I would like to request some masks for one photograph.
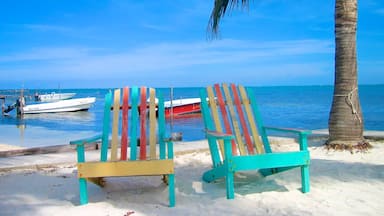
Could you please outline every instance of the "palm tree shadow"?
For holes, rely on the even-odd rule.
[[[283,185],[279,184],[273,176],[269,177],[265,177],[256,171],[249,171],[247,172],[239,172],[235,173],[234,180],[234,185],[235,193],[243,196],[245,195],[256,194],[273,191],[278,192],[284,192],[289,190]],[[213,187],[217,190],[222,190],[221,196],[225,196],[226,190],[226,184],[224,178],[211,183],[205,183],[207,190],[214,190]],[[208,184],[212,184],[209,187]]]
[[[2,215],[37,215],[42,208],[61,206],[79,206],[79,186],[76,171],[62,172],[55,172],[55,170],[44,170],[42,171],[26,171],[1,175],[0,184],[0,209],[2,209]],[[125,203],[131,203],[144,212],[147,205],[141,205],[146,203],[168,207],[168,187],[161,181],[161,177],[157,176],[149,177],[118,178],[108,178],[106,188],[101,188],[89,182],[88,187],[88,194],[90,203],[105,202],[120,208]],[[312,159],[310,167],[311,188],[323,189],[328,184],[338,184],[345,185],[344,182],[354,182],[361,185],[384,181],[384,164],[377,164],[358,162],[349,162],[326,159]],[[215,182],[207,183],[202,180],[202,174],[210,168],[211,164],[196,157],[193,154],[187,157],[188,161],[177,162],[175,169],[176,202],[186,205],[190,202],[201,202],[219,199],[225,199],[226,193],[225,180],[221,179]],[[284,172],[266,177],[261,176],[257,171],[236,173],[235,178],[235,193],[241,195],[258,194],[271,191],[280,192],[290,192],[292,186],[288,189],[287,185],[297,185],[297,191],[301,186],[300,169],[293,169]],[[30,201],[25,202],[26,198]]]
[[[41,170],[37,171],[23,171],[19,173],[12,173],[1,175],[0,193],[0,203],[1,215],[38,215],[43,208],[58,207],[66,206],[71,207],[79,206],[79,185],[76,170],[66,174],[57,173],[52,170],[50,171]],[[106,202],[118,208],[126,208],[125,204],[129,203],[133,205],[137,205],[139,209],[144,211],[146,204],[161,206],[167,209],[169,204],[168,193],[168,186],[162,182],[162,176],[140,176],[138,177],[113,177],[105,179],[106,183],[105,187],[100,187],[89,182],[87,188],[89,203],[95,203]]]
[[[323,187],[324,182],[344,183],[350,181],[365,183],[372,181],[384,181],[384,165],[380,164],[375,164],[356,162],[346,162],[334,160],[322,159],[312,159],[310,167],[310,183],[312,188]],[[297,185],[297,191],[301,191],[301,171],[299,167],[279,173],[265,177],[256,171],[239,172],[235,174],[234,184],[235,193],[242,195],[256,194],[273,191],[276,192],[285,192],[293,190],[287,188],[287,185]],[[226,196],[226,190],[225,179],[223,178],[210,183],[207,183],[202,180],[202,174],[206,171],[210,169],[210,165],[206,164],[199,164],[198,167],[184,166],[178,167],[178,173],[184,173],[178,176],[177,181],[177,187],[179,191],[187,195],[205,197],[212,199],[222,198]]]
[[[311,173],[312,181],[316,182],[324,178],[331,178],[337,181],[356,181],[367,182],[371,181],[384,180],[384,164],[375,164],[356,162],[346,162],[333,160],[321,159],[311,159]]]
[[[66,190],[67,187],[71,187],[78,188],[76,178],[74,173],[56,174],[51,171],[25,171],[21,172],[1,175],[2,181],[0,185],[0,189],[2,192],[0,196],[0,207],[2,210],[2,215],[38,215],[41,208],[66,205],[70,205],[78,201],[78,193],[74,190]],[[24,200],[30,200],[26,203]]]
[[[185,196],[190,196],[203,198],[208,199],[215,199],[222,198],[226,196],[226,184],[224,178],[219,179],[213,182],[207,183],[202,180],[202,175],[205,171],[210,169],[210,165],[206,164],[202,164],[196,165],[194,166],[180,166],[176,168],[177,190]],[[244,195],[256,193],[260,193],[270,191],[287,191],[287,188],[283,185],[278,184],[274,179],[269,177],[265,177],[256,171],[250,171],[246,172],[237,172],[234,177],[235,189],[235,193],[238,194]]]

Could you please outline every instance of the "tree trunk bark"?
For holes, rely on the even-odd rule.
[[[357,0],[336,0],[335,7],[335,43],[336,47],[335,54],[335,81],[333,97],[333,101],[330,113],[329,122],[329,137],[328,144],[355,145],[365,143],[363,135],[364,125],[362,113],[358,95],[357,72],[356,45],[357,10]]]

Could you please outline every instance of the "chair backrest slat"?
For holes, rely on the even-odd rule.
[[[157,110],[158,118],[158,135],[159,149],[160,159],[166,159],[166,144],[165,142],[166,128],[165,113],[164,100],[161,94],[158,94],[157,99],[158,97],[158,112]]]
[[[243,106],[245,110],[249,124],[252,135],[252,139],[255,144],[255,146],[257,153],[264,153],[264,151],[259,135],[257,127],[253,113],[250,105],[250,101],[248,97],[245,89],[243,86],[239,85],[239,90],[241,97],[242,103],[243,101]]]
[[[210,86],[208,86],[207,89],[208,97],[208,101],[209,105],[211,108],[211,112],[215,126],[216,126],[216,131],[221,132],[223,132],[223,130],[219,117],[218,109],[216,104],[216,100],[214,94],[213,88]],[[221,157],[224,158],[224,142],[221,140],[219,140],[219,146],[221,154]],[[206,103],[206,101],[202,101],[202,102]]]
[[[212,99],[207,100],[208,97],[207,92],[209,92],[208,88],[212,90],[212,86],[208,86],[207,89],[201,89],[200,91],[201,105],[202,116],[204,121],[205,127],[206,130],[210,131],[214,131],[215,129],[214,120],[213,122],[211,113],[215,110],[217,111],[217,109],[210,109],[210,107],[215,106],[216,106],[216,98],[212,97],[210,98]],[[214,138],[208,136],[207,138],[208,140],[209,148],[211,152],[211,158],[214,166],[216,166],[222,164],[222,160],[224,159],[223,153],[224,151],[223,146],[219,146],[219,148]],[[215,103],[214,105],[210,106],[211,103]]]
[[[243,103],[240,98],[239,92],[237,88],[234,84],[231,84],[231,88],[235,104],[236,109],[238,114],[238,116],[243,132],[243,134],[247,148],[249,154],[254,154],[254,148],[250,135],[245,117],[243,110],[242,103]]]
[[[146,118],[147,112],[146,114],[147,106],[147,102],[146,89],[145,87],[141,87],[140,94],[140,160],[145,160],[146,158],[146,144],[147,140],[146,133]]]
[[[172,158],[173,154],[169,155],[167,148],[165,137],[166,130],[165,113],[164,100],[161,94],[156,94],[156,90],[153,88],[140,87],[142,88],[134,87],[131,88],[125,87],[124,88],[115,90],[106,94],[105,99],[101,155],[100,160],[105,161],[109,160],[113,161],[122,160],[138,160],[167,159],[167,156]],[[130,155],[128,155],[128,146],[130,151]],[[110,154],[107,153],[110,146]],[[120,151],[117,150],[120,146]]]
[[[124,87],[123,92],[123,96],[122,115],[122,122],[121,141],[121,160],[127,160],[127,156],[128,138],[128,119],[129,103],[128,105],[129,97],[129,89],[128,87]]]
[[[255,97],[250,89],[240,85],[229,84],[215,84],[213,87],[209,86],[200,92],[202,112],[206,129],[229,134],[233,134],[235,138],[232,140],[235,145],[232,149],[232,155],[250,155],[270,152],[270,148],[265,131],[260,129],[262,122],[260,122],[260,116],[256,102]],[[222,163],[224,158],[224,152],[222,142],[219,141],[214,143],[208,139],[211,150],[213,164]],[[205,97],[209,99],[204,100]]]
[[[220,88],[219,84],[216,84],[215,83],[214,88],[216,92],[217,101],[222,115],[224,124],[225,132],[229,134],[232,134],[232,130],[229,119],[227,113],[226,107],[226,103],[224,100],[224,98]],[[232,140],[232,153],[233,155],[237,155],[237,149],[236,144],[234,140]]]
[[[156,112],[155,89],[151,88],[150,87],[149,95],[150,93],[149,106],[149,135],[150,155],[150,159],[155,159],[156,157]]]
[[[245,155],[246,153],[244,146],[244,143],[242,138],[242,134],[241,134],[239,125],[236,113],[233,105],[234,105],[229,88],[227,84],[223,84],[222,86],[226,100],[227,107],[229,111],[229,116],[231,120],[234,133],[235,133],[235,137],[238,149],[239,149],[240,155]]]
[[[137,128],[139,115],[138,107],[139,101],[139,88],[137,87],[132,87],[131,90],[131,116],[130,138],[130,159],[132,160],[136,160],[137,158],[137,148],[136,150],[137,142],[137,136],[138,132]]]
[[[106,94],[105,98],[104,111],[103,126],[102,139],[100,155],[100,160],[104,162],[107,161],[108,157],[109,139],[110,119],[110,113],[112,102],[112,92],[110,92]]]
[[[120,96],[121,92],[120,89],[116,89],[114,92],[113,114],[112,129],[111,151],[111,156],[110,156],[112,161],[116,161],[117,159],[118,138],[118,129],[119,123],[120,103]]]
[[[247,92],[249,96],[249,98],[254,115],[255,119],[258,124],[259,127],[264,124],[263,123],[259,110],[258,109],[258,108],[255,97],[253,93],[254,92],[250,90],[252,89],[247,88]],[[266,131],[259,128],[259,130],[260,136],[262,140],[263,145],[265,153],[270,153],[272,152],[268,139],[266,132]]]

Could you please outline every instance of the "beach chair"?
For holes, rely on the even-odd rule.
[[[242,85],[237,86],[233,84],[215,84],[213,87],[209,86],[200,91],[202,113],[211,155],[213,166],[211,170],[206,171],[203,175],[203,180],[207,182],[211,182],[224,177],[226,182],[227,199],[234,199],[234,173],[240,171],[259,170],[264,176],[297,167],[301,168],[301,183],[303,193],[309,192],[310,187],[309,178],[309,173],[310,155],[307,149],[307,136],[311,131],[270,127],[263,126],[256,102],[255,97],[250,88],[245,89]],[[298,135],[299,144],[297,151],[285,152],[277,152],[273,153],[268,140],[267,134],[267,130],[281,131],[287,133],[294,133]]]
[[[87,189],[87,180],[101,186],[105,185],[104,177],[147,176],[163,175],[163,181],[168,184],[169,194],[169,206],[173,207],[175,203],[174,174],[173,147],[171,140],[165,138],[165,126],[164,103],[161,94],[156,94],[155,89],[143,87],[139,88],[135,87],[130,88],[126,87],[122,89],[116,89],[112,96],[112,92],[107,93],[105,97],[103,128],[102,134],[91,138],[72,141],[69,143],[77,146],[77,164],[80,192],[80,204],[84,204],[88,203]],[[85,161],[85,154],[84,149],[87,144],[96,142],[101,141],[99,161]]]

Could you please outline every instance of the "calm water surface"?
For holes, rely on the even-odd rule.
[[[71,140],[81,138],[99,133],[102,127],[102,116],[104,100],[104,96],[110,89],[64,89],[60,92],[76,92],[76,98],[83,97],[96,97],[96,102],[90,110],[83,112],[60,113],[27,115],[22,119],[16,118],[14,111],[10,113],[10,116],[0,118],[0,143],[16,145],[28,147],[67,144]],[[329,113],[332,100],[333,86],[303,86],[285,87],[254,87],[254,92],[265,124],[270,125],[284,127],[292,127],[306,129],[322,129],[327,128]],[[364,85],[359,87],[360,102],[362,106],[366,130],[384,130],[384,85]],[[173,132],[181,132],[183,135],[183,141],[199,140],[204,139],[203,128],[203,123],[200,116],[196,116],[192,118],[182,118],[168,119],[167,122],[168,133]],[[173,88],[173,99],[199,97],[199,92],[200,88]],[[9,104],[14,102],[19,94],[16,90],[0,90],[0,95],[7,95],[6,103]],[[33,94],[37,91],[40,93],[48,93],[55,90],[49,89],[43,90],[26,90],[25,94],[29,103],[31,103]],[[162,88],[162,92],[166,100],[170,99],[170,89]]]

